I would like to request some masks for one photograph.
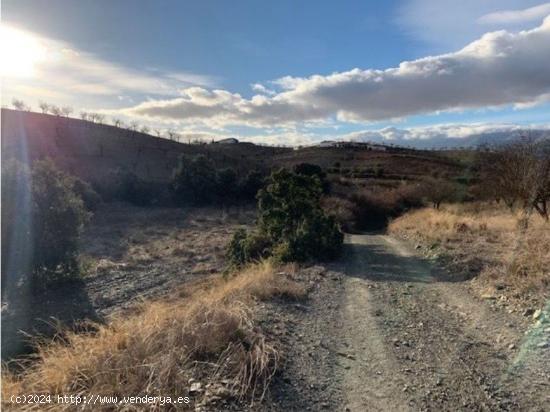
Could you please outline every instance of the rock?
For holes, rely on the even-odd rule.
[[[528,308],[524,310],[523,315],[524,316],[532,316],[535,312],[535,310],[531,308]]]
[[[537,309],[533,314],[533,316],[532,314],[533,319],[537,320],[542,314],[542,313],[541,309]]]
[[[550,346],[550,343],[548,342],[541,342],[537,344],[537,348],[542,348],[540,349],[547,348]]]
[[[508,347],[509,350],[512,350],[516,348],[516,345],[512,343],[512,345],[511,343]]]
[[[190,387],[189,392],[192,393],[201,392],[202,390],[202,384],[199,382],[193,382]]]
[[[482,295],[481,294],[481,298],[487,300],[495,300],[497,299],[496,296],[495,296],[491,294],[487,293]]]

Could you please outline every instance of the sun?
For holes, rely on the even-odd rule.
[[[20,30],[2,25],[0,28],[0,72],[3,77],[32,77],[35,73],[35,66],[45,57],[46,49],[37,38],[30,34]]]

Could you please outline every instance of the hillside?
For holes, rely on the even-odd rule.
[[[423,176],[441,176],[450,177],[460,175],[464,166],[438,152],[386,147],[386,151],[372,150],[362,147],[326,147],[280,148],[256,145],[251,143],[221,144],[185,144],[122,128],[77,119],[30,112],[2,109],[2,156],[4,160],[14,157],[23,160],[32,161],[49,156],[64,170],[91,182],[101,183],[113,170],[124,169],[147,181],[168,182],[181,154],[194,155],[202,154],[213,160],[218,167],[230,166],[238,170],[257,168],[263,169],[281,166],[291,166],[304,162],[317,164],[335,175],[352,176],[359,179],[372,178],[382,179],[385,185],[389,181],[413,180]]]
[[[193,155],[204,154],[220,166],[231,166],[238,169],[242,167],[246,168],[261,167],[266,159],[277,153],[291,150],[241,143],[230,145],[200,145],[180,143],[138,132],[112,126],[76,119],[36,113],[2,109],[2,159],[14,158],[32,161],[49,156],[64,170],[91,182],[101,183],[112,170],[125,169],[148,181],[165,182],[169,180],[181,154]]]

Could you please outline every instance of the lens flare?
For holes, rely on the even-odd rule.
[[[14,28],[5,26],[0,26],[0,57],[1,61],[0,70],[2,77],[32,77],[35,73],[36,65],[45,58],[46,53],[46,49],[37,38],[30,34]]]

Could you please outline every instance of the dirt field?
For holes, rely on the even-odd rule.
[[[95,215],[81,239],[82,255],[88,272],[80,281],[64,284],[40,295],[34,295],[22,287],[2,311],[2,324],[3,358],[30,350],[23,333],[51,335],[57,324],[74,325],[86,319],[105,323],[109,314],[132,307],[138,300],[159,296],[180,284],[206,275],[223,272],[225,246],[236,227],[252,223],[255,211],[246,209],[189,209],[167,208],[146,209],[118,203],[104,205]]]

